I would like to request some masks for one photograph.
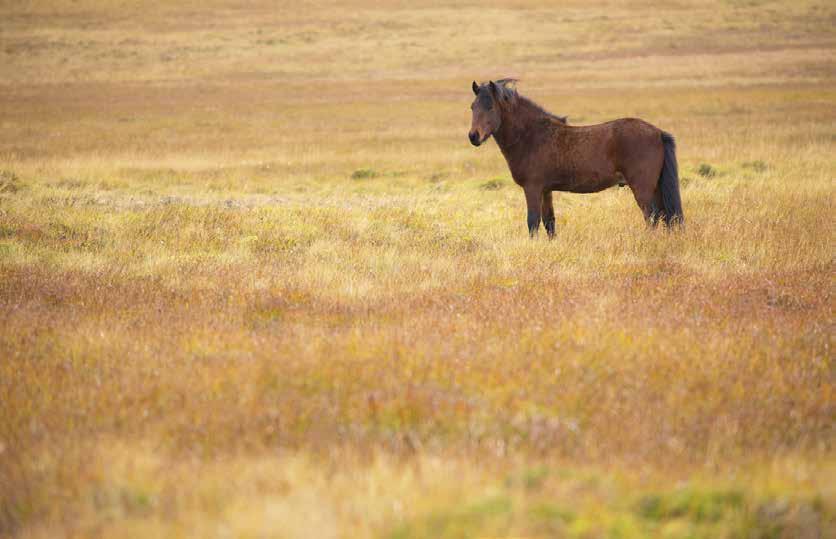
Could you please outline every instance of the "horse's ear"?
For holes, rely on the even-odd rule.
[[[504,92],[500,92],[500,89],[494,81],[490,81],[489,85],[491,93],[495,101],[499,103],[508,101],[508,97]],[[502,81],[499,82],[502,84]]]
[[[472,84],[472,89],[474,94],[477,95],[478,95],[479,90],[479,86],[477,85],[476,81],[473,81]]]

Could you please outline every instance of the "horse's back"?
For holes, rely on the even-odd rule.
[[[562,128],[574,132],[575,137],[590,140],[595,140],[601,142],[613,142],[620,145],[627,145],[652,142],[661,142],[661,130],[648,122],[638,118],[622,118],[598,124],[583,126],[566,126]]]
[[[563,178],[555,183],[557,189],[575,192],[595,192],[625,181],[632,185],[639,180],[643,184],[645,178],[658,177],[663,161],[664,151],[660,129],[645,121],[637,118],[622,118],[598,124],[583,126],[568,126],[561,128],[556,141],[560,161],[565,163],[566,170],[557,175]]]
[[[647,153],[658,154],[662,152],[661,130],[646,121],[636,118],[623,118],[602,123],[585,126],[562,126],[558,128],[565,136],[557,135],[555,140],[558,146],[568,154],[575,153],[579,158],[592,159],[596,156],[601,157],[605,155],[609,157],[612,165],[618,167],[621,161],[628,159],[632,156],[642,155]]]
[[[660,140],[661,130],[643,119],[629,117],[620,119],[613,121],[613,128],[622,138],[634,140]]]

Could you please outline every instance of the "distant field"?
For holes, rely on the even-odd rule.
[[[647,538],[824,538],[836,530],[834,319],[836,125],[836,6],[831,2],[562,2],[428,2],[140,3],[135,2],[0,2],[0,537],[462,538],[467,537]],[[471,82],[507,76],[520,78],[519,91],[578,125],[638,116],[677,136],[686,229],[647,231],[628,188],[587,195],[556,194],[557,240],[527,238],[524,199],[493,141],[477,149],[469,145]]]

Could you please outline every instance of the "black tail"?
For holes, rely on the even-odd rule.
[[[668,227],[679,224],[684,224],[684,219],[679,188],[678,165],[675,150],[676,150],[674,137],[670,134],[663,131],[661,137],[664,148],[664,161],[659,181],[659,186],[661,197],[663,214],[663,220]]]

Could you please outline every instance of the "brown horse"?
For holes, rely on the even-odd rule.
[[[640,119],[626,118],[589,126],[568,126],[565,117],[555,116],[521,95],[514,89],[515,79],[504,79],[479,85],[474,80],[472,89],[476,97],[472,105],[472,125],[469,135],[472,144],[477,147],[493,135],[507,162],[514,181],[524,189],[528,211],[528,228],[532,237],[538,231],[541,218],[550,238],[554,237],[555,227],[552,191],[583,193],[597,192],[619,184],[629,186],[649,225],[655,226],[660,218],[668,227],[684,222],[679,190],[678,170],[673,136]]]

